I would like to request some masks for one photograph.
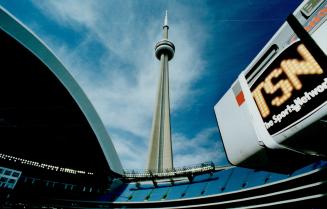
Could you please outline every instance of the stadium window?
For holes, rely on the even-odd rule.
[[[0,180],[2,182],[7,182],[8,179],[4,177],[1,177]]]
[[[9,179],[8,183],[12,183],[10,184],[15,183],[15,180],[13,179]]]
[[[19,175],[19,173],[17,172],[13,172],[12,175],[14,177],[18,177]]]
[[[4,174],[4,175],[8,175],[8,176],[12,174],[12,171],[8,170],[6,170]]]

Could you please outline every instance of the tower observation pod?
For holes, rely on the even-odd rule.
[[[158,60],[160,60],[160,75],[157,92],[154,111],[153,116],[152,128],[151,133],[149,144],[148,163],[147,167],[149,171],[156,172],[162,172],[166,170],[171,170],[173,167],[172,144],[171,139],[170,110],[169,89],[169,78],[168,61],[172,59],[174,55],[175,50],[175,46],[172,42],[168,40],[168,30],[169,28],[168,23],[167,10],[166,13],[163,28],[163,39],[156,44],[155,49],[155,54]]]

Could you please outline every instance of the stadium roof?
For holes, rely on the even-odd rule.
[[[118,173],[122,173],[122,166],[108,134],[93,107],[84,93],[79,86],[61,63],[40,39],[36,36],[2,8],[0,8],[0,42],[1,48],[0,93],[1,97],[0,110],[0,135],[1,139],[0,152],[22,158],[60,166],[104,172],[111,170]]]

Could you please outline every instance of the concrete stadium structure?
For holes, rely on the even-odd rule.
[[[244,168],[234,166],[218,167],[211,163],[205,163],[192,167],[176,168],[163,172],[144,171],[139,173],[124,171],[108,134],[92,105],[82,90],[60,61],[38,37],[4,9],[0,8],[0,49],[2,66],[0,80],[0,93],[2,100],[0,104],[0,134],[1,138],[0,155],[0,206],[8,208],[125,208],[283,208],[323,208],[326,202],[327,162],[320,158],[310,158],[307,164],[295,170],[282,173],[271,172],[266,170]]]

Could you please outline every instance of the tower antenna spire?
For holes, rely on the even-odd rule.
[[[164,23],[163,27],[167,26],[168,28],[168,11],[166,10],[165,16]]]
[[[163,39],[156,44],[155,49],[155,54],[157,59],[160,60],[160,75],[157,92],[153,117],[151,133],[149,142],[148,162],[147,169],[153,172],[162,172],[166,170],[172,170],[173,166],[172,144],[171,137],[170,112],[169,89],[169,78],[168,61],[172,59],[174,55],[175,51],[175,47],[173,43],[168,40],[168,20],[167,9],[166,11],[163,28]]]

